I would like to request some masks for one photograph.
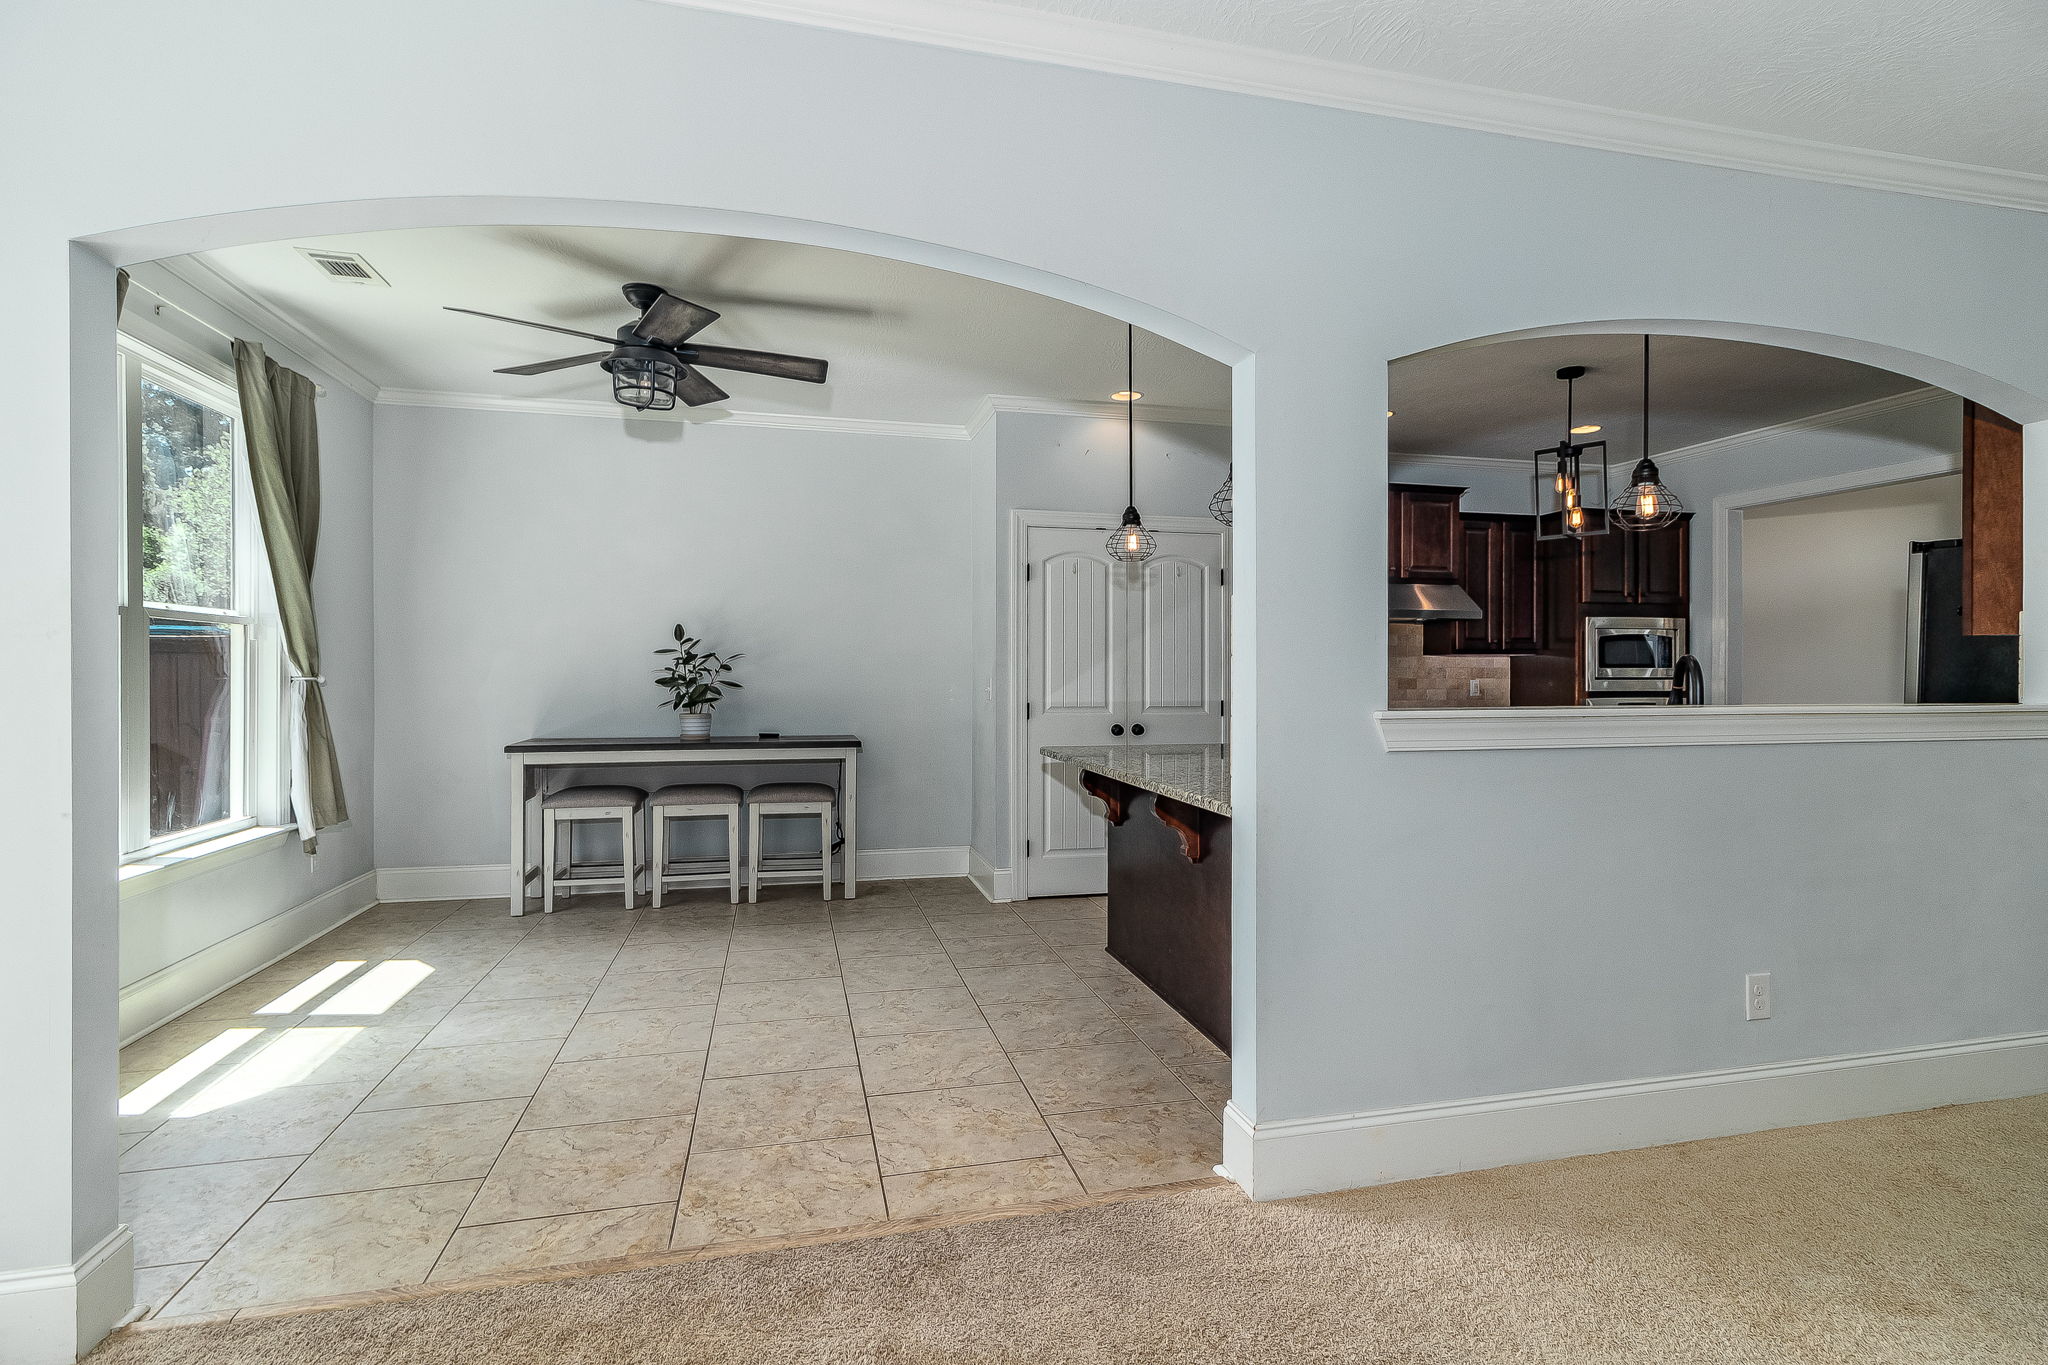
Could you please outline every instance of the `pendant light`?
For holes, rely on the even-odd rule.
[[[1227,473],[1225,482],[1209,502],[1209,509],[1213,518],[1228,527],[1233,524],[1233,489],[1234,473]]]
[[[1684,510],[1682,502],[1661,480],[1660,472],[1650,455],[1649,423],[1650,361],[1650,337],[1643,336],[1642,384],[1642,457],[1632,472],[1630,485],[1615,496],[1610,509],[1612,518],[1628,531],[1647,531],[1669,526],[1677,521]]]
[[[1600,429],[1596,426],[1578,427],[1575,414],[1575,382],[1588,372],[1585,366],[1574,365],[1561,368],[1554,375],[1567,384],[1565,435],[1557,446],[1534,451],[1533,494],[1538,540],[1582,539],[1607,533],[1605,510],[1609,491],[1605,441],[1574,441],[1575,435]]]
[[[1118,528],[1109,537],[1105,547],[1112,558],[1123,562],[1138,562],[1148,559],[1156,548],[1155,536],[1144,526],[1135,504],[1134,483],[1135,451],[1135,406],[1139,395],[1134,383],[1134,327],[1127,324],[1127,385],[1123,395],[1119,395],[1127,405],[1127,505]]]

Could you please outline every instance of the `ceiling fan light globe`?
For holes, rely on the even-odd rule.
[[[673,357],[647,348],[623,348],[604,366],[612,373],[614,398],[617,402],[640,411],[666,411],[675,408],[677,400],[677,384],[682,371],[682,364]]]

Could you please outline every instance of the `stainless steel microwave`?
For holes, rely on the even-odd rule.
[[[1649,692],[1668,690],[1674,682],[1677,660],[1687,652],[1686,623],[1683,618],[1596,616],[1586,618],[1584,678],[1586,693]]]

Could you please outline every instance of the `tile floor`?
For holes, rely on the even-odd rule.
[[[1208,1175],[1218,1158],[1228,1059],[1104,953],[1104,906],[1095,897],[990,905],[965,881],[870,882],[856,901],[822,902],[813,888],[779,887],[751,907],[699,892],[661,908],[622,909],[616,896],[574,899],[552,916],[509,916],[503,899],[382,904],[123,1049],[123,1198],[144,1299],[167,1317],[823,1230],[1162,1184]]]

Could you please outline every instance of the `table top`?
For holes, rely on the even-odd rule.
[[[552,737],[532,738],[505,746],[505,753],[661,751],[698,752],[706,750],[749,751],[770,751],[780,749],[862,749],[861,741],[853,735],[783,735],[767,738],[757,735],[715,735],[705,738],[684,738],[674,735],[650,737]]]
[[[1139,789],[1172,798],[1222,816],[1231,816],[1230,762],[1226,745],[1123,744],[1104,746],[1046,746],[1039,753],[1054,761],[1074,764],[1085,770]]]

